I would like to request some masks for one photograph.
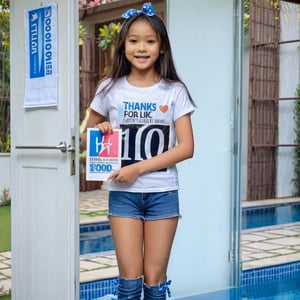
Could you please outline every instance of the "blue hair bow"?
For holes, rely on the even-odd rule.
[[[154,8],[150,2],[143,4],[143,6],[141,10],[131,9],[128,10],[122,14],[122,17],[126,19],[130,18],[137,15],[144,14],[149,16],[153,16],[156,15],[156,12]]]

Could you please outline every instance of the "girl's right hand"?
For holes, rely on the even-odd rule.
[[[81,136],[81,145],[80,149],[82,150],[86,150],[86,132],[87,128],[97,128],[103,132],[104,133],[109,133],[112,131],[112,127],[109,122],[106,121],[106,117],[99,114],[91,109],[89,113],[85,128]]]
[[[94,124],[94,128],[98,128],[102,133],[110,133],[114,130],[113,129],[110,123],[106,121],[99,123],[95,125]]]

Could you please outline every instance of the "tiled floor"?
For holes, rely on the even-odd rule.
[[[241,238],[241,248],[242,266],[243,270],[285,263],[300,260],[300,222],[285,225],[259,228],[260,229],[243,230]],[[114,252],[110,252],[105,255],[93,254],[85,255],[80,257],[80,282],[86,282],[99,279],[115,277],[118,273],[117,264]],[[107,217],[103,215],[107,209],[107,192],[103,190],[96,191],[80,193],[80,222],[85,223],[98,222],[102,220],[107,220]],[[11,252],[0,253],[0,295],[11,288],[11,284],[10,280],[11,274]],[[250,204],[255,206],[255,203]],[[249,205],[247,202],[245,205]]]
[[[292,223],[278,226],[266,227],[254,230],[244,230],[241,236],[242,269],[244,270],[286,263],[300,260],[300,222],[296,223]]]

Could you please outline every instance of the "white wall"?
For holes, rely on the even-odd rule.
[[[280,46],[280,84],[279,89],[280,97],[284,98],[289,97],[296,97],[296,90],[297,86],[300,82],[300,74],[299,43],[292,43],[288,44],[284,44]],[[280,147],[278,152],[277,175],[277,197],[282,197],[291,196],[293,193],[293,185],[292,180],[294,177],[294,163],[293,159],[294,153],[294,148],[290,147]],[[300,38],[300,24],[298,18],[298,13],[299,5],[288,3],[282,0],[281,7],[281,41],[295,40]],[[294,128],[295,124],[294,119],[294,101],[287,100],[287,101],[284,100],[279,102],[279,144],[295,144],[295,135]]]
[[[169,277],[172,281],[172,294],[174,298],[221,289],[228,287],[230,282],[230,265],[228,259],[228,253],[230,246],[231,170],[232,153],[231,148],[231,124],[233,101],[233,68],[234,38],[233,11],[234,1],[215,0],[211,1],[197,0],[182,1],[178,0],[168,1],[168,25],[174,57],[178,72],[187,85],[198,107],[192,118],[193,122],[195,138],[195,154],[193,159],[179,164],[181,187],[180,195],[182,217],[176,237],[169,268]]]

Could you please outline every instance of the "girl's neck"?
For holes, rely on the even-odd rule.
[[[155,73],[151,72],[151,74],[143,73],[143,74],[136,72],[131,72],[127,77],[127,79],[128,83],[134,86],[139,87],[147,87],[152,86],[159,82],[161,78],[160,77],[157,73]]]

